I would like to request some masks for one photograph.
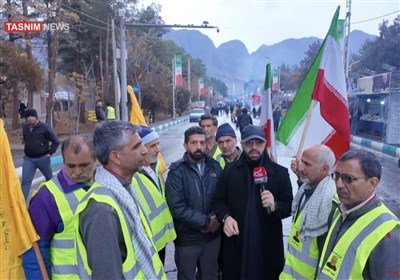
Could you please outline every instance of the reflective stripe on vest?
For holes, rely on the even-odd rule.
[[[158,251],[164,248],[168,242],[173,241],[176,237],[172,216],[169,209],[164,196],[159,191],[152,181],[145,175],[138,172],[134,176],[135,180],[132,180],[132,185],[137,191],[138,195],[142,201],[146,212],[148,215],[150,220],[153,236],[153,241]]]
[[[78,279],[76,264],[77,264],[75,242],[75,236],[73,224],[73,215],[80,201],[87,192],[81,188],[65,194],[57,177],[57,176],[51,180],[40,185],[38,190],[43,187],[46,187],[53,196],[63,223],[64,227],[63,231],[59,233],[55,233],[51,242],[50,251],[50,259],[52,266],[52,279],[57,279],[61,278],[66,279]]]
[[[83,279],[90,279],[92,272],[88,264],[87,257],[87,252],[80,233],[79,226],[79,216],[85,209],[91,199],[93,199],[98,202],[110,205],[117,213],[120,223],[127,252],[127,256],[122,266],[122,271],[125,279],[145,279],[145,276],[136,260],[131,237],[127,223],[124,215],[118,204],[115,200],[113,194],[107,189],[101,186],[97,186],[94,188],[92,187],[90,191],[83,199],[77,209],[74,219],[74,224],[77,237],[78,261],[78,266],[79,276]],[[166,279],[166,276],[164,272],[162,263],[155,249],[152,258],[153,265],[159,279]],[[151,231],[146,219],[138,206],[141,220],[147,234],[151,238]]]
[[[319,252],[317,242],[317,237],[304,236],[304,240],[300,236],[300,230],[303,211],[301,211],[291,229],[291,230],[288,242],[288,249],[286,254],[285,265],[283,271],[280,276],[280,279],[314,279],[316,274],[318,264],[318,260]]]
[[[372,251],[385,236],[389,232],[397,226],[400,226],[400,222],[383,203],[381,205],[364,214],[344,233],[336,243],[328,258],[326,258],[326,252],[329,241],[332,237],[332,233],[342,218],[339,214],[334,221],[329,231],[321,256],[318,271],[318,279],[362,279],[365,265]]]
[[[111,120],[115,120],[116,118],[115,113],[115,109],[111,106],[107,106],[107,114],[106,119]]]

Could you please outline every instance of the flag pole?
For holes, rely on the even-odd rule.
[[[42,276],[44,280],[49,280],[49,278],[47,272],[42,256],[41,252],[38,246],[37,241],[36,241],[32,243],[34,250],[34,251],[37,258],[38,263],[41,273]]]
[[[306,135],[307,135],[308,130],[312,114],[312,109],[314,106],[315,102],[316,101],[312,99],[310,105],[309,110],[308,108],[307,116],[304,128],[300,142],[297,153],[296,158],[298,160],[300,160],[304,144]]]

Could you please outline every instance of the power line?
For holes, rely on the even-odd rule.
[[[106,23],[105,22],[93,17],[71,7],[65,4],[61,3],[61,5],[68,9],[72,10],[91,19],[92,19],[106,25],[108,24]]]
[[[398,11],[391,12],[391,13],[380,16],[373,18],[357,22],[351,23],[352,24],[357,24],[366,22],[375,20],[381,18],[397,13],[399,13],[400,11],[400,10],[396,10]]]

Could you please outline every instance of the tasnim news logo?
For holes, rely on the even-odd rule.
[[[4,32],[9,33],[38,33],[48,31],[69,31],[70,29],[69,23],[59,22],[61,23],[46,23],[38,21],[34,22],[34,21],[19,22],[7,21],[4,24],[3,28]]]

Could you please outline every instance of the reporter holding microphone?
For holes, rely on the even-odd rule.
[[[291,211],[291,204],[293,199],[292,188],[287,169],[271,161],[265,150],[266,141],[263,128],[259,126],[249,125],[243,129],[241,142],[243,149],[241,156],[235,161],[226,166],[217,184],[215,195],[213,201],[213,207],[218,219],[223,225],[224,238],[222,279],[278,279],[284,264],[284,252],[281,220],[289,216]]]

